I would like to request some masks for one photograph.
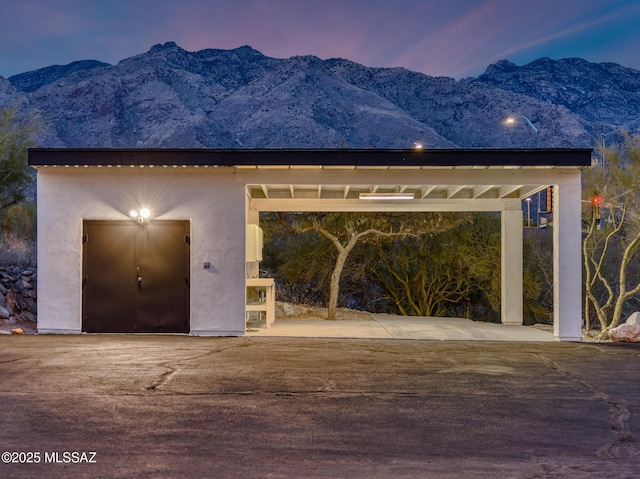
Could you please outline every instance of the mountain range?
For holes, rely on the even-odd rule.
[[[344,59],[322,60],[313,56],[298,56],[285,59],[271,58],[248,46],[231,50],[209,49],[189,53],[171,41],[112,65],[90,59],[61,66],[57,65],[0,79],[0,106],[15,105],[23,112],[38,112],[45,121],[45,130],[37,139],[38,147],[162,147],[185,148],[409,148],[420,142],[427,148],[597,147],[602,135],[640,117],[640,71],[612,63],[593,63],[577,58],[554,60],[545,57],[520,67],[506,60],[490,65],[482,75],[458,80],[445,77],[434,77],[400,68],[372,68]],[[606,144],[620,140],[622,135],[610,134]],[[509,116],[520,117],[509,127],[504,120]],[[640,128],[640,122],[628,126],[633,132]]]

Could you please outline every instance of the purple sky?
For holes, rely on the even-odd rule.
[[[544,56],[554,58],[580,57],[593,62],[613,62],[640,70],[640,0],[0,0],[0,75],[5,77],[47,66],[86,59],[94,59],[113,64],[125,58],[148,51],[154,44],[174,41],[189,52],[208,48],[231,49],[247,44],[268,56],[285,58],[296,55],[314,55],[323,59],[341,57],[372,67],[401,67],[431,75],[459,78],[480,75],[489,64],[505,58],[520,65]]]

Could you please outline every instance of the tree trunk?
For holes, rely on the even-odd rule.
[[[342,247],[339,252],[330,281],[330,288],[327,319],[330,320],[335,320],[336,316],[339,292],[339,284],[342,272],[348,256],[348,251]]]
[[[587,235],[583,241],[582,246],[582,251],[585,275],[584,280],[585,293],[584,302],[585,329],[589,331],[591,330],[590,311],[590,303],[591,305],[590,293],[592,289],[591,274],[592,274],[590,261],[592,256],[589,254],[588,247],[590,241],[595,231],[595,224],[593,218],[589,227]]]
[[[374,230],[369,230],[351,236],[345,247],[338,238],[322,228],[319,228],[318,231],[333,243],[339,253],[331,277],[327,320],[336,320],[336,315],[339,292],[339,285],[342,272],[349,254],[360,238],[376,231]]]
[[[351,235],[346,245],[343,245],[337,237],[325,229],[321,227],[317,229],[320,233],[331,241],[339,253],[331,276],[330,285],[330,289],[327,320],[335,320],[339,293],[339,285],[342,272],[347,259],[350,252],[361,238],[371,234],[388,237],[395,236],[408,236],[410,233],[399,232],[401,233],[385,232],[374,229],[370,229]]]

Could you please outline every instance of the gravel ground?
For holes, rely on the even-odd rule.
[[[20,334],[19,331],[22,331],[22,334],[36,334],[37,330],[37,323],[31,321],[19,320],[15,322],[11,322],[7,319],[0,319],[0,334]]]

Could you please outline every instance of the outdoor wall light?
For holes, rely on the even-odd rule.
[[[131,218],[135,220],[140,224],[145,223],[143,222],[151,216],[151,212],[148,208],[144,207],[146,208],[142,208],[138,211],[134,210],[131,210],[129,214]]]
[[[359,199],[364,200],[411,200],[415,199],[415,194],[399,193],[359,193]]]

